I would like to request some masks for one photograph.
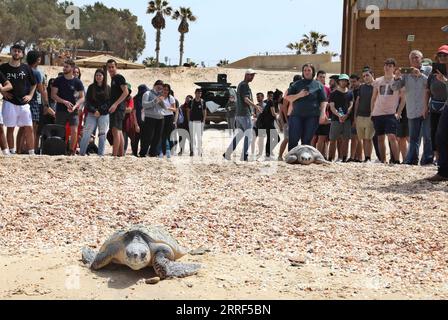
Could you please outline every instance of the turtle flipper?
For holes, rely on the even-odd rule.
[[[91,268],[95,270],[97,270],[101,269],[111,263],[114,258],[114,255],[106,251],[107,252],[102,252],[97,254],[95,258],[95,259],[91,265]]]
[[[90,267],[93,263],[95,259],[96,255],[96,254],[92,249],[88,247],[84,247],[82,250],[82,262]]]
[[[153,266],[156,273],[161,279],[170,278],[181,278],[189,276],[196,274],[201,267],[199,264],[188,264],[172,261],[165,257],[164,252],[160,252],[155,255]]]
[[[285,162],[289,164],[293,164],[297,163],[298,157],[296,155],[290,154],[292,155],[287,155],[285,159]]]

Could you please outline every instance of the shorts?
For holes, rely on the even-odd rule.
[[[351,131],[351,135],[353,136],[357,136],[357,128],[352,126]]]
[[[346,120],[343,124],[338,121],[332,121],[331,124],[329,137],[330,141],[335,141],[339,139],[340,138],[347,140],[351,139],[351,130],[352,124],[350,120]]]
[[[358,134],[358,138],[361,140],[372,140],[375,134],[374,124],[373,123],[371,118],[369,117],[363,117],[359,116],[356,120],[356,125]]]
[[[30,109],[32,117],[32,121],[35,122],[39,122],[42,111],[42,105],[40,104],[36,101],[31,101],[30,104]]]
[[[407,118],[402,118],[399,122],[398,120],[397,137],[400,138],[404,138],[409,137],[409,123]]]
[[[65,126],[68,122],[69,124],[69,126],[73,127],[74,126],[78,126],[79,122],[79,117],[77,112],[70,113],[68,112],[60,111],[56,111],[56,117],[55,124]]]
[[[326,124],[328,125],[319,125],[318,130],[317,128],[316,135],[319,136],[324,136],[328,137],[330,133],[331,124]]]
[[[398,122],[395,116],[396,115],[384,115],[380,116],[376,116],[372,117],[372,118],[377,136],[389,135],[390,134],[397,135],[398,126]]]
[[[23,105],[16,105],[4,100],[2,111],[3,121],[2,121],[5,126],[9,128],[20,127],[32,127],[32,118],[29,104]]]
[[[115,112],[110,114],[109,117],[110,128],[112,129],[114,128],[121,131],[123,130],[123,123],[125,116],[125,110],[121,110],[117,109]]]

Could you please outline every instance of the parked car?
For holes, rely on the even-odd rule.
[[[194,83],[202,89],[202,96],[207,106],[207,117],[206,124],[210,124],[212,122],[218,124],[226,121],[227,107],[228,102],[231,95],[236,96],[236,87],[231,85],[231,83],[223,82],[222,75],[218,75],[218,80],[222,80],[217,82],[200,82]],[[224,76],[224,81],[226,78]]]

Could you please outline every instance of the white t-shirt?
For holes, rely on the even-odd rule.
[[[399,103],[400,95],[399,91],[393,91],[391,87],[393,82],[394,82],[393,78],[390,80],[386,80],[383,76],[374,82],[373,86],[378,89],[378,96],[376,100],[375,107],[372,113],[372,117],[373,116],[394,115],[396,113]]]
[[[169,97],[164,99],[164,101],[163,101],[166,108],[171,108],[173,104],[174,106],[175,104],[175,100],[173,96],[169,96]],[[162,111],[162,114],[165,116],[174,115],[174,112],[170,110],[166,110],[166,109]]]

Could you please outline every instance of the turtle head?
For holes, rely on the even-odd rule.
[[[148,244],[143,237],[138,234],[132,233],[127,237],[127,244],[125,250],[125,255],[126,263],[131,269],[136,270],[140,270],[148,266],[151,260],[150,248]]]
[[[304,165],[309,165],[314,162],[314,158],[312,154],[308,152],[303,152],[299,157],[299,162]]]

